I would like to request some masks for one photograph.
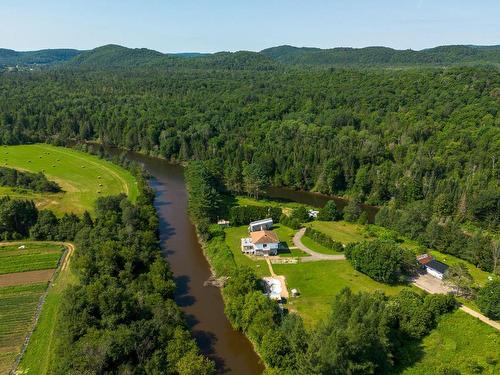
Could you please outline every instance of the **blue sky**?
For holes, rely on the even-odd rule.
[[[268,47],[285,44],[326,48],[342,46],[360,47],[376,45],[382,45],[400,49],[419,49],[448,44],[479,44],[483,45],[500,44],[500,0],[401,0],[397,1],[381,0],[342,0],[288,0],[231,0],[150,0],[68,0],[0,0],[0,47],[21,50],[30,50],[46,48],[68,48],[89,49],[109,43],[121,44],[130,47],[144,47],[166,52],[198,51],[203,52],[246,50],[257,51]]]

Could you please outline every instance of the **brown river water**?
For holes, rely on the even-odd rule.
[[[233,329],[224,313],[224,305],[220,290],[211,286],[204,286],[204,282],[209,279],[211,273],[209,264],[204,256],[193,225],[190,221],[187,212],[187,195],[182,166],[173,165],[162,159],[148,157],[134,153],[127,153],[127,157],[144,165],[145,169],[152,175],[151,185],[156,193],[155,205],[160,219],[160,233],[161,247],[173,273],[177,287],[175,300],[184,312],[188,323],[197,342],[203,352],[216,362],[219,372],[226,374],[261,374],[264,368],[252,345],[244,334]]]

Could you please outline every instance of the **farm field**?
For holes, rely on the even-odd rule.
[[[0,374],[7,374],[20,350],[28,332],[32,329],[36,310],[42,296],[48,287],[48,283],[56,268],[63,253],[64,247],[59,243],[26,241],[27,242],[5,243],[0,244]],[[55,317],[51,316],[50,321]]]
[[[300,296],[296,298],[290,299],[287,306],[291,309],[297,311],[302,317],[308,326],[312,326],[327,315],[332,301],[335,295],[341,290],[347,286],[356,292],[361,291],[371,291],[380,290],[389,295],[396,294],[404,288],[409,288],[406,286],[392,286],[376,282],[367,276],[355,270],[348,261],[343,260],[341,261],[326,261],[292,264],[274,264],[273,268],[276,274],[283,275],[286,277],[287,286],[289,290],[295,288],[299,290]]]
[[[430,369],[440,370],[444,374],[469,374],[478,373],[494,375],[500,373],[500,333],[493,328],[459,310],[447,315],[441,317],[437,327],[427,336],[421,342],[414,354],[416,362],[400,372],[404,375],[428,375]]]
[[[3,287],[0,288],[0,374],[8,374],[12,364],[20,350],[26,335],[31,328],[33,317],[41,296],[47,288],[47,283],[38,283],[40,284],[23,285]]]
[[[41,194],[4,187],[0,188],[0,195],[6,195],[34,199],[38,207],[50,209],[60,215],[66,212],[81,214],[86,210],[92,213],[94,200],[99,196],[112,195],[126,193],[133,202],[139,193],[134,177],[125,169],[92,155],[65,148],[42,144],[28,145],[4,146],[0,148],[0,165],[7,167],[34,172],[44,172],[48,179],[56,182],[63,188],[63,193],[47,194]]]
[[[57,244],[47,243],[26,242],[22,244],[26,248],[20,248],[20,244],[0,246],[0,275],[13,273],[49,269],[55,269],[61,256],[63,249],[61,245]]]
[[[63,293],[67,286],[77,282],[76,277],[71,271],[71,266],[58,273],[47,295],[36,327],[32,335],[24,355],[20,363],[19,368],[24,374],[43,375],[52,373],[52,367],[56,363],[55,358],[55,350],[57,342],[60,338],[61,333],[60,328],[57,323],[59,320],[60,309]]]

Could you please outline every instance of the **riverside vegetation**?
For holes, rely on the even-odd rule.
[[[79,373],[128,372],[143,373],[160,371],[175,374],[211,374],[214,370],[214,364],[200,353],[189,332],[180,309],[173,300],[175,285],[167,264],[160,253],[158,234],[158,220],[152,202],[154,196],[140,170],[137,166],[130,166],[138,184],[134,185],[138,194],[134,197],[128,197],[124,194],[102,197],[94,195],[95,207],[91,216],[86,210],[82,216],[67,213],[60,218],[48,210],[39,210],[32,201],[3,197],[0,203],[0,213],[4,224],[0,231],[3,238],[73,241],[77,248],[71,263],[72,278],[69,282],[61,280],[66,290],[56,290],[54,295],[48,294],[48,304],[43,308],[40,322],[41,328],[35,332],[34,339],[28,346],[26,360],[21,362],[20,370],[30,373],[52,373],[56,374]],[[57,325],[48,324],[56,318]],[[47,311],[55,316],[47,316]],[[45,289],[45,284],[39,292]]]

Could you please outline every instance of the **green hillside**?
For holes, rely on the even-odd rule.
[[[264,50],[260,53],[284,64],[327,65],[353,66],[360,65],[364,66],[379,65],[391,66],[410,65],[449,65],[479,63],[487,63],[500,64],[500,46],[468,46],[464,45],[442,46],[418,51],[412,50],[397,50],[385,47],[345,48],[322,49],[316,48],[302,48],[284,45],[286,46],[273,47]]]
[[[74,49],[47,49],[36,51],[27,51],[23,52],[0,48],[0,67],[5,66],[28,65],[47,65],[69,60],[82,52]]]
[[[97,70],[104,69],[127,69],[138,68],[142,69],[151,68],[163,69],[172,68],[201,69],[213,69],[236,70],[246,69],[265,70],[275,69],[278,64],[269,58],[259,53],[246,51],[230,52],[221,52],[213,54],[163,54],[157,51],[142,48],[140,49],[133,49],[115,45],[106,45],[83,53],[68,61],[64,64],[64,68],[69,69]]]

